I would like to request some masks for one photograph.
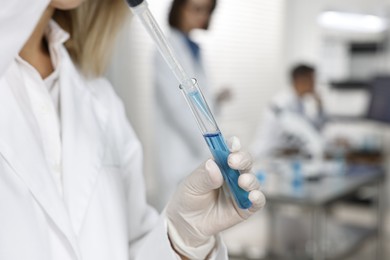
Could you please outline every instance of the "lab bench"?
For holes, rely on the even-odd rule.
[[[383,167],[372,165],[360,165],[349,167],[348,174],[328,175],[314,181],[304,181],[299,185],[292,185],[291,182],[275,179],[271,180],[267,180],[262,184],[262,189],[267,199],[267,208],[270,215],[270,241],[270,247],[267,259],[274,259],[278,254],[272,246],[276,243],[275,236],[276,225],[275,220],[283,207],[292,206],[303,209],[308,216],[311,226],[310,230],[311,234],[310,239],[307,243],[307,250],[301,255],[295,257],[298,259],[311,259],[315,260],[334,259],[341,259],[357,251],[361,246],[363,242],[370,238],[377,237],[376,259],[382,260],[384,234],[385,194],[385,171]],[[375,212],[376,218],[375,225],[367,227],[367,226],[356,225],[346,222],[341,223],[335,222],[332,218],[332,207],[367,186],[375,186],[377,190],[375,202],[372,208]],[[292,259],[291,254],[287,259]]]

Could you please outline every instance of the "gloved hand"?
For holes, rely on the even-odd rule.
[[[260,186],[255,176],[251,171],[252,161],[250,155],[245,152],[239,151],[241,146],[238,138],[234,137],[228,140],[228,146],[231,153],[228,158],[228,163],[231,168],[241,171],[238,181],[240,187],[249,192],[249,199],[252,203],[252,207],[246,210],[241,209],[235,204],[234,199],[229,193],[227,188],[224,184],[223,177],[216,163],[211,159],[207,161],[198,168],[182,182],[168,204],[165,212],[168,220],[168,232],[172,245],[178,253],[191,259],[205,259],[206,257],[215,246],[215,235],[224,230],[246,219],[265,205],[265,198],[261,191],[259,190]]]

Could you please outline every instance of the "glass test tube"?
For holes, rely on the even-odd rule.
[[[192,112],[195,117],[201,132],[215,160],[221,171],[225,181],[227,184],[238,206],[243,209],[249,208],[252,204],[248,197],[248,192],[239,187],[238,182],[239,172],[229,167],[228,162],[229,150],[209,108],[199,87],[196,79],[192,79],[191,84],[180,85],[180,88]],[[191,88],[187,87],[191,85]]]

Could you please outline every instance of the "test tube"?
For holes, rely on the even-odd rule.
[[[237,170],[230,168],[228,164],[228,157],[230,152],[214,118],[202,93],[199,87],[196,79],[192,79],[190,84],[180,85],[180,88],[197,122],[200,130],[214,158],[222,173],[224,180],[227,184],[238,206],[243,209],[251,208],[252,204],[248,197],[249,193],[238,186],[238,178],[240,174]],[[191,84],[192,88],[187,87]]]

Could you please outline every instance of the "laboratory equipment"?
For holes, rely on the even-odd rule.
[[[372,84],[370,88],[370,96],[371,96],[369,105],[366,117],[370,120],[375,120],[375,121],[390,124],[390,103],[388,102],[388,98],[390,94],[390,76],[383,76],[381,77],[377,77],[373,79]]]
[[[274,111],[279,120],[281,126],[286,133],[299,139],[303,145],[302,146],[311,157],[313,161],[322,161],[324,156],[324,146],[323,139],[321,135],[308,120],[296,113],[289,111],[285,109],[273,108]]]
[[[139,19],[157,46],[161,54],[180,84],[180,88],[195,118],[209,148],[215,159],[232,194],[238,206],[243,209],[250,208],[252,204],[248,197],[248,192],[239,187],[238,183],[239,171],[229,168],[227,161],[229,150],[205,99],[195,79],[189,77],[186,73],[181,65],[176,58],[162,31],[149,10],[147,2],[143,0],[126,0],[132,11]]]

